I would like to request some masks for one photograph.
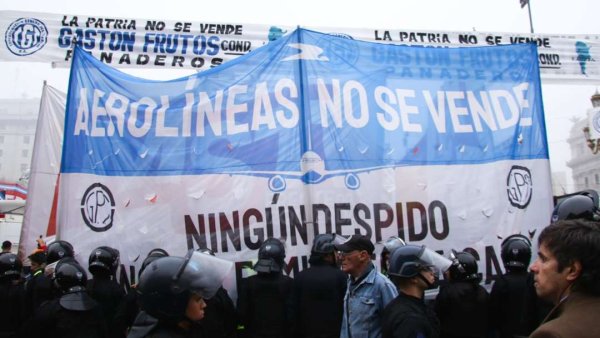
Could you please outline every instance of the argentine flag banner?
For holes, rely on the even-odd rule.
[[[77,47],[74,52],[67,103],[59,199],[58,238],[73,242],[83,262],[97,246],[109,245],[121,252],[122,279],[134,283],[138,269],[149,250],[159,247],[181,257],[188,249],[210,248],[220,257],[237,262],[234,281],[249,274],[261,243],[270,236],[282,239],[286,246],[286,274],[293,275],[306,267],[313,237],[322,233],[369,235],[379,255],[383,241],[392,236],[448,254],[451,249],[474,252],[486,282],[503,271],[499,248],[503,238],[519,232],[533,240],[549,222],[552,205],[549,162],[536,47],[532,44],[461,48],[441,48],[380,44],[298,29],[264,46],[215,68],[171,81],[154,81],[131,76],[103,64]]]

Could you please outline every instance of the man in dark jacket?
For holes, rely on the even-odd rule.
[[[310,267],[298,273],[294,280],[293,304],[296,317],[295,330],[295,337],[302,338],[339,338],[343,312],[343,302],[346,289],[347,275],[339,269],[336,262],[335,243],[341,244],[340,237],[334,234],[319,234],[314,239],[309,260]]]

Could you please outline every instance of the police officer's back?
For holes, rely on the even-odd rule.
[[[26,337],[61,338],[104,338],[108,337],[106,326],[98,304],[86,294],[85,287],[87,280],[86,271],[72,258],[66,258],[59,261],[54,272],[54,282],[62,293],[60,297],[44,303],[36,310],[31,321],[27,323]]]
[[[491,291],[491,318],[494,329],[502,337],[512,337],[515,335],[529,336],[524,317],[528,314],[524,312],[527,310],[526,302],[529,297],[527,268],[531,258],[531,243],[525,236],[519,235],[513,235],[508,237],[502,242],[501,249],[501,257],[504,263],[506,272],[495,281]]]
[[[333,234],[320,234],[315,237],[313,244],[309,261],[310,267],[298,273],[294,280],[294,288],[293,297],[294,311],[296,315],[295,330],[295,337],[307,337],[335,338],[339,337],[343,313],[343,302],[347,284],[347,275],[339,269],[336,263],[336,255],[335,248],[336,240],[340,237]]]
[[[269,238],[259,248],[259,258],[254,267],[257,274],[243,279],[238,292],[238,312],[243,330],[240,334],[245,337],[251,338],[258,337],[289,337],[292,324],[291,296],[293,280],[289,277],[281,274],[284,266],[285,248],[279,239]]]
[[[489,332],[489,296],[486,290],[479,284],[481,279],[478,273],[478,266],[475,257],[471,254],[467,252],[457,252],[452,251],[451,258],[453,263],[449,269],[447,275],[449,279],[449,283],[441,287],[435,301],[435,311],[440,321],[441,333],[441,337],[451,338],[456,337],[485,337]]]
[[[22,309],[24,292],[22,283],[20,279],[21,277],[22,264],[16,255],[11,253],[2,253],[0,256],[0,337],[7,338],[17,337],[17,335],[22,323]]]
[[[87,282],[87,291],[90,296],[99,303],[104,319],[111,329],[116,329],[114,325],[114,316],[119,305],[122,301],[125,295],[123,288],[115,281],[114,277],[119,264],[119,251],[113,248],[105,246],[101,246],[93,250],[89,256],[88,269],[94,277]],[[115,330],[112,334],[118,337],[125,336],[123,332]]]

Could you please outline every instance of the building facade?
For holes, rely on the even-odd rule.
[[[9,182],[17,182],[28,174],[31,160],[38,115],[40,101],[39,97],[34,99],[0,99],[0,181]]]
[[[592,189],[600,192],[600,152],[593,154],[588,145],[583,133],[583,128],[588,126],[588,119],[583,119],[575,120],[571,128],[569,137],[567,141],[571,150],[571,160],[567,162],[567,166],[572,169],[572,177],[574,184],[574,192],[586,189]],[[597,91],[591,98],[593,107],[600,107],[600,95]]]

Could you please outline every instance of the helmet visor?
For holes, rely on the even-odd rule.
[[[384,242],[384,247],[387,251],[391,253],[394,249],[398,248],[398,247],[406,245],[406,244],[401,238],[394,236],[389,238]]]
[[[191,250],[185,257],[186,261],[175,278],[176,284],[193,292],[206,299],[212,298],[221,286],[225,278],[233,267],[233,263],[225,260],[196,251]]]
[[[344,236],[336,234],[331,234],[333,235],[333,239],[331,243],[335,246],[338,246],[342,244],[348,240],[348,238]]]
[[[426,247],[425,247],[422,253],[420,258],[422,262],[442,273],[448,270],[452,264],[452,261],[449,259]]]

